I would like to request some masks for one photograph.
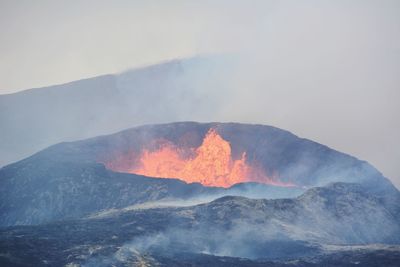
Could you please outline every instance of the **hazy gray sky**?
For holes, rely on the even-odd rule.
[[[246,1],[6,1],[0,0],[0,93],[9,93],[23,89],[60,83],[101,74],[118,72],[130,68],[172,59],[212,53],[229,53],[241,55],[242,67],[236,76],[232,77],[229,101],[224,101],[222,112],[209,120],[230,120],[268,124],[287,129],[303,137],[309,138],[369,161],[400,187],[400,0],[362,0]]]

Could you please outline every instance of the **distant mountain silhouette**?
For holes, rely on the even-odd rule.
[[[223,92],[223,87],[218,82],[221,75],[228,68],[220,66],[227,60],[221,57],[202,57],[173,61],[132,70],[120,74],[110,75],[105,75],[53,86],[32,89],[10,94],[0,95],[0,166],[15,162],[51,145],[65,141],[71,141],[114,132],[138,125],[151,122],[155,123],[184,120],[188,118],[188,114],[194,119],[204,119],[213,114],[218,108],[217,104],[209,100],[209,93],[218,87],[219,92]],[[214,82],[209,84],[210,78]]]

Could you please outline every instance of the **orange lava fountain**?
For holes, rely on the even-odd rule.
[[[169,178],[177,178],[189,183],[198,182],[206,186],[211,186],[228,187],[234,184],[239,183],[253,181],[282,186],[291,186],[292,184],[283,183],[268,177],[260,170],[254,167],[250,167],[246,162],[246,153],[243,153],[240,159],[233,160],[231,154],[231,148],[230,143],[222,138],[214,129],[210,129],[206,135],[201,145],[193,152],[194,156],[187,159],[181,156],[181,151],[175,145],[168,143],[164,143],[161,148],[155,151],[143,150],[140,159],[141,164],[128,172],[152,177]]]

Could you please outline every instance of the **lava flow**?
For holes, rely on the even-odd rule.
[[[128,171],[132,173],[153,177],[168,178],[177,178],[189,183],[198,182],[206,186],[211,186],[228,187],[234,184],[251,181],[282,186],[290,186],[291,184],[283,183],[268,177],[258,168],[249,166],[246,162],[246,153],[243,153],[240,159],[234,160],[232,158],[230,143],[222,138],[214,129],[210,129],[206,135],[201,145],[193,151],[193,156],[186,158],[182,156],[183,152],[173,144],[166,142],[156,151],[143,150],[140,159],[140,164],[136,167]]]

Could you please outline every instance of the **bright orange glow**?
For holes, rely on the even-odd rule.
[[[159,149],[155,151],[143,150],[140,159],[140,164],[136,167],[132,168],[128,172],[152,177],[169,178],[177,178],[189,183],[198,182],[204,185],[209,186],[229,187],[234,184],[251,181],[283,186],[291,186],[292,184],[283,183],[268,177],[258,168],[249,166],[246,162],[246,153],[243,153],[240,159],[234,160],[232,159],[230,143],[222,138],[214,129],[210,129],[200,146],[192,152],[193,156],[188,158],[182,156],[182,151],[174,145],[168,142],[164,142]]]

